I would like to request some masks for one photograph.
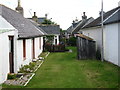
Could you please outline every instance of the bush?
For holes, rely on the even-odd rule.
[[[51,52],[62,52],[66,51],[65,47],[66,46],[62,44],[58,45],[46,44],[45,46],[45,50]]]
[[[68,41],[68,45],[72,46],[76,46],[76,37],[70,37]]]
[[[97,60],[101,60],[101,51],[98,49],[96,52],[96,58]]]
[[[35,62],[31,62],[29,65],[25,65],[21,67],[19,73],[30,73],[34,71],[36,64]]]
[[[17,77],[17,75],[15,74],[8,74],[7,80],[8,79],[16,79]]]

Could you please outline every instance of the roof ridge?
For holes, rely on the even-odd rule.
[[[120,6],[117,7],[112,9],[108,11],[103,14],[104,21],[105,21],[111,17],[112,14],[113,16],[115,12],[120,9]],[[93,21],[84,27],[85,28],[93,27],[100,26],[101,22],[101,16],[98,17]]]
[[[116,13],[120,10],[120,8],[118,8],[118,9],[113,12],[115,13],[112,13],[109,17],[108,15],[108,19],[107,17],[103,22],[103,23],[109,19],[110,18]]]
[[[0,5],[13,11],[18,13],[19,14],[17,11],[5,5],[1,4]]]

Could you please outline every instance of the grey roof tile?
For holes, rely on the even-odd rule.
[[[81,28],[88,24],[94,20],[95,19],[91,17],[85,20],[82,20],[81,23],[80,23],[74,28],[72,33],[74,34],[78,32]]]
[[[72,25],[67,29],[67,33],[71,34],[73,30],[81,21],[78,22],[73,25]]]
[[[31,23],[37,27],[43,34],[44,32],[44,35],[48,35],[47,34],[42,28],[40,28],[38,23],[30,19],[29,19]]]
[[[120,22],[120,7],[117,12],[112,16],[104,22],[104,24],[108,24],[113,23]]]
[[[15,11],[3,5],[0,5],[0,6],[2,9],[2,14],[1,14],[3,18],[5,18],[9,23],[15,27],[18,31],[19,38],[29,38],[36,37],[42,35],[43,35],[39,30],[39,29],[32,24],[29,20],[24,18],[22,15]]]
[[[39,18],[38,19],[38,23],[43,23],[44,22],[46,18],[45,17],[41,17]]]
[[[49,35],[61,34],[60,33],[60,29],[59,25],[40,25],[39,27],[43,29],[41,30],[43,30]]]
[[[101,16],[100,16],[92,22],[85,26],[84,28],[94,27],[102,25],[101,24]],[[120,9],[120,5],[119,7],[113,9],[105,13],[104,12],[103,19],[104,20],[105,20],[111,15],[119,9]],[[118,21],[117,19],[118,19],[117,13],[118,14],[117,12],[116,14],[109,18],[104,24],[107,24]],[[120,12],[120,11],[119,10],[119,12]],[[109,21],[108,22],[108,20],[109,20]]]

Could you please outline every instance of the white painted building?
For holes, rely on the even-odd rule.
[[[60,39],[60,29],[59,25],[40,25],[39,27],[45,32],[46,32],[47,35],[45,36],[53,36],[53,43],[54,45],[58,45],[60,42],[59,37]],[[47,39],[47,38],[46,37],[46,39]]]
[[[30,64],[28,63],[32,62],[32,60],[36,58],[42,53],[43,49],[43,37],[44,33],[30,22],[30,21],[26,19],[21,15],[15,11],[11,9],[6,7],[7,6],[0,5],[0,53],[1,51],[0,58],[0,84],[4,82],[7,78],[7,74],[10,73],[17,73],[22,65]]]
[[[118,16],[120,13],[120,7],[118,7],[109,11],[104,14],[104,23],[103,32],[104,48],[104,58],[105,60],[117,65],[119,64],[118,60],[119,62],[118,55],[119,57],[118,52],[118,46],[119,48],[118,39],[118,34],[120,21],[120,17]],[[98,17],[98,18],[94,20],[94,21],[87,25],[83,27],[80,31],[81,33],[81,30],[83,34],[88,36],[92,38],[96,41],[97,45],[97,49],[100,49],[101,51],[102,43],[102,30],[100,24],[101,26],[101,17]]]
[[[14,27],[10,24],[1,16],[0,17],[0,53],[1,51],[0,58],[0,83],[4,83],[2,82],[5,81],[7,77],[6,73],[9,73],[9,49],[10,51],[9,46],[9,36],[14,36],[17,31],[16,31]]]
[[[114,24],[105,25],[104,34],[104,59],[117,65],[118,65],[118,59],[119,61],[118,56],[118,29],[119,31],[118,27],[118,23],[114,23]]]

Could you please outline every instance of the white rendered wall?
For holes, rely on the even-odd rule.
[[[35,58],[38,58],[38,56],[42,53],[43,50],[43,37],[38,37],[38,38],[35,38]],[[40,43],[40,41],[42,42]],[[40,39],[40,38],[42,38]],[[40,44],[42,44],[40,45]],[[41,47],[40,46],[41,46]]]
[[[17,40],[17,63],[16,61],[17,65],[17,68],[15,72],[17,73],[21,67],[21,66],[26,65],[28,65],[31,61],[32,63],[32,58],[33,54],[32,56],[33,53],[32,44],[33,46],[32,39],[26,39],[26,59],[23,58],[23,40]],[[35,39],[35,58],[36,58],[42,53],[43,49],[43,37],[41,37],[41,50],[39,46],[40,43],[39,42],[40,40],[39,39],[40,37],[36,38]]]
[[[15,32],[13,31],[9,31],[11,32],[8,32],[0,34],[0,53],[1,51],[0,58],[0,77],[3,77],[1,78],[0,79],[0,83],[2,83],[7,79],[7,75],[10,71],[9,70],[9,65],[10,67],[9,62],[9,37],[7,36],[11,35],[14,36]],[[15,47],[15,46],[14,45],[14,47]]]
[[[108,61],[117,65],[118,65],[118,24],[117,23],[115,24],[110,24],[105,26],[104,33],[104,59]]]
[[[8,29],[11,30],[15,28],[10,24],[0,15],[0,29]]]
[[[59,35],[55,35],[54,38],[54,42],[53,43],[55,46],[55,39],[57,39],[57,46],[59,43]]]
[[[17,67],[16,74],[18,72],[21,67],[21,66],[29,64],[32,60],[32,39],[27,39],[25,40],[26,44],[26,57],[24,60],[23,55],[23,40],[17,40]]]
[[[5,33],[1,33],[0,36],[0,53],[1,51],[0,58],[0,83],[2,83],[7,79],[7,75],[9,72],[9,40],[8,36],[14,36],[14,41],[15,43],[15,38],[17,34],[17,30],[14,30],[16,29],[0,15],[0,33],[1,31]],[[14,47],[14,52],[16,50]],[[15,55],[14,53],[14,57],[15,59]],[[15,45],[14,46],[15,48]]]
[[[83,34],[92,38],[96,41],[97,47],[97,48],[101,48],[102,44],[102,37],[101,28],[96,27],[94,28],[89,28],[80,30],[84,33]]]

